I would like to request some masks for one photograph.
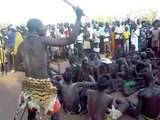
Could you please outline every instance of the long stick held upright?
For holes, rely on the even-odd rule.
[[[69,5],[74,8],[76,8],[76,6],[75,6],[67,0],[62,0]]]
[[[74,9],[76,9],[76,6],[72,4],[72,3],[67,0],[62,0],[69,5]],[[87,16],[83,13],[85,17],[89,19],[88,16]]]

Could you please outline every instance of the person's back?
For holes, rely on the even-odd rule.
[[[88,109],[89,107],[88,112],[92,120],[105,120],[106,118],[106,113],[108,109],[108,107],[112,105],[113,99],[113,98],[105,93],[100,91],[88,90],[87,93],[88,97],[88,101],[87,105]]]
[[[108,109],[109,107],[111,110],[112,106],[113,100],[112,96],[110,96],[106,94],[105,94],[104,90],[109,87],[110,83],[109,76],[105,75],[101,75],[98,80],[97,83],[98,90],[88,90],[87,93],[87,108],[89,115],[91,119],[92,120],[106,120],[106,113],[109,112]]]
[[[80,91],[86,87],[96,86],[96,83],[94,82],[88,83],[78,82],[74,83],[70,82],[73,80],[69,79],[68,78],[72,77],[70,76],[71,77],[67,77],[66,81],[65,79],[66,83],[62,83],[60,84],[62,95],[63,102],[65,111],[68,113],[68,112],[77,114],[78,113],[79,113],[81,109],[80,102]]]
[[[142,111],[141,109],[142,114],[146,117],[155,119],[158,118],[158,115],[160,118],[159,114],[160,116],[160,103],[159,105],[160,97],[160,88],[158,87],[148,87],[150,88],[146,88],[140,91],[139,95],[142,96],[143,100]]]
[[[65,106],[65,109],[68,111],[73,112],[77,112],[78,114],[79,106],[79,92],[80,90],[78,86],[77,87],[77,83],[74,83],[70,84],[63,84],[63,86],[61,86],[62,96],[63,102]]]
[[[25,70],[26,76],[29,77],[33,77],[38,79],[41,78],[41,79],[46,78],[48,77],[47,73],[47,69],[46,65],[47,67],[46,54],[46,47],[43,43],[43,38],[41,38],[37,36],[30,36],[26,38],[19,47],[19,50],[22,52],[20,53],[22,60],[23,66]]]
[[[28,105],[29,110],[33,108],[39,111],[44,115],[46,114],[50,115],[59,111],[59,108],[56,112],[54,108],[58,100],[57,97],[57,90],[55,86],[53,86],[48,76],[47,71],[47,60],[46,47],[49,46],[61,47],[64,46],[74,43],[78,35],[78,34],[80,27],[80,22],[81,18],[83,15],[83,11],[78,8],[73,9],[75,10],[77,18],[73,29],[69,37],[58,38],[54,40],[54,39],[45,36],[46,33],[44,24],[38,19],[35,18],[31,19],[27,22],[27,26],[29,33],[29,34],[26,38],[20,45],[15,58],[15,70],[18,71],[24,71],[26,76],[25,79],[22,84],[22,88],[19,100],[19,106],[18,110],[22,110],[24,106]],[[29,112],[28,119],[29,120],[35,119],[36,113],[32,113],[32,111],[27,111]],[[15,120],[17,115],[17,113],[14,117]],[[43,92],[40,90],[43,89]],[[27,94],[28,96],[25,95]]]

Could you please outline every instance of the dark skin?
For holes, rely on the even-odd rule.
[[[74,27],[69,37],[67,37],[55,39],[48,37],[45,36],[45,27],[43,23],[40,20],[36,19],[30,19],[27,24],[27,25],[29,32],[29,36],[20,44],[15,60],[15,70],[18,71],[24,71],[26,76],[27,77],[31,77],[37,79],[42,79],[49,78],[48,74],[47,73],[47,60],[46,47],[49,46],[61,47],[67,45],[74,43],[78,35],[80,28],[81,21],[80,21],[83,14],[83,12],[80,8],[76,8],[75,10],[74,8],[77,18]],[[31,117],[33,118],[28,120],[31,120],[35,118],[33,117]]]
[[[59,85],[61,89],[62,97],[63,101],[64,109],[67,113],[74,113],[78,114],[80,111],[79,112],[80,108],[80,97],[79,95],[81,90],[86,87],[90,87],[95,86],[96,88],[96,82],[86,83],[80,82],[72,83],[72,73],[68,73],[65,78],[66,78],[65,81],[67,82],[62,82],[58,83],[55,81],[51,81],[55,84],[59,84]]]
[[[91,119],[92,120],[106,120],[106,113],[107,113],[111,112],[108,110],[111,109],[113,104],[113,100],[112,96],[109,95],[104,92],[104,89],[108,88],[109,84],[110,84],[108,78],[109,80],[108,76],[106,80],[106,78],[103,78],[103,80],[98,80],[97,84],[98,88],[98,90],[88,90],[87,93],[87,108],[89,116]],[[117,107],[117,109],[123,113],[128,109],[129,105],[123,102],[124,103],[120,105],[120,103]]]
[[[37,24],[35,25],[31,25],[29,26],[31,30],[30,31],[31,36],[27,37],[25,41],[23,41],[21,45],[19,47],[18,52],[16,58],[16,70],[23,71],[25,72],[27,78],[28,77],[32,77],[38,79],[43,79],[48,78],[47,71],[47,67],[46,69],[47,64],[46,51],[46,46],[54,46],[59,47],[71,44],[75,41],[78,35],[78,33],[80,29],[80,21],[82,14],[82,10],[78,9],[76,11],[78,17],[74,26],[74,28],[69,37],[60,38],[56,39],[53,39],[49,37],[43,36],[45,35],[44,26],[42,22],[38,20],[31,20],[33,21],[29,23],[32,24]],[[23,63],[23,68],[22,66]],[[37,22],[39,23],[36,23]]]
[[[123,92],[125,96],[129,96],[134,93],[138,91],[140,89],[145,87],[144,85],[144,81],[142,76],[143,76],[145,72],[143,72],[139,73],[141,72],[137,72],[141,70],[137,70],[136,66],[139,66],[140,63],[143,63],[139,61],[139,57],[136,55],[135,54],[132,58],[132,62],[129,68],[129,71],[125,74],[129,75],[127,80],[134,80],[136,82],[135,86],[129,87],[131,86],[124,86],[123,91]]]
[[[143,116],[144,115],[150,118],[156,119],[157,118],[158,118],[160,111],[160,103],[159,105],[160,97],[160,88],[158,87],[150,87],[146,88],[140,91],[138,95],[138,102],[136,110],[138,114],[138,120],[142,120],[144,119]]]
[[[63,100],[64,104],[64,107],[67,112],[71,111],[72,112],[78,113],[79,111],[79,107],[80,101],[79,101],[80,99],[79,94],[82,88],[83,89],[85,87],[89,87],[94,86],[96,85],[95,81],[94,83],[88,83],[76,82],[78,83],[73,83],[65,84],[61,85],[62,95]]]
[[[132,104],[131,103],[132,112],[134,113],[134,117],[138,118],[136,119],[139,120],[145,120],[144,116],[149,117],[147,118],[151,118],[155,120],[159,120],[158,118],[160,111],[160,106],[159,102],[160,98],[160,87],[154,84],[154,78],[152,72],[153,71],[148,70],[143,76],[143,77],[145,81],[145,87],[147,88],[142,89],[138,94],[138,102],[137,106],[136,106]]]
[[[93,68],[89,65],[88,60],[84,59],[83,61],[82,59],[82,64],[81,68],[79,72],[78,81],[87,81],[90,82],[90,81],[94,82],[91,80],[94,80],[89,78],[92,78],[88,76],[93,76],[91,77],[96,78],[94,76],[94,72]]]
[[[90,115],[91,120],[106,120],[106,112],[108,112],[108,108],[112,109],[110,108],[112,108],[113,100],[112,96],[108,95],[102,91],[88,90],[87,93],[88,102],[87,106],[89,117]]]
[[[105,94],[104,90],[109,86],[110,86],[109,77],[103,75],[98,79],[97,84],[98,90],[88,90],[87,93],[87,107],[88,113],[91,119],[92,120],[105,120],[106,118],[106,113],[109,112],[108,109],[109,108],[111,109],[112,108],[113,100],[112,96]]]
[[[100,67],[99,65],[98,67],[99,73],[98,71],[99,75],[97,76],[103,75],[104,75],[104,74],[109,76],[109,80],[111,81],[111,86],[108,87],[105,91],[105,93],[109,94],[110,93],[115,91],[116,90],[122,90],[124,83],[125,82],[121,79],[123,78],[117,77],[116,73],[117,75],[117,71],[116,71],[118,68],[115,62],[113,62],[110,64],[101,63]]]

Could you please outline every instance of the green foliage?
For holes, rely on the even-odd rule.
[[[155,9],[137,9],[139,10],[130,11],[127,15],[127,17],[134,18],[139,18],[140,20],[144,20],[153,22],[156,18],[158,14],[158,11]]]
[[[158,11],[155,9],[136,9],[138,10],[133,10],[128,12],[125,16],[128,18],[138,19],[139,18],[141,20],[149,21],[153,22],[156,18],[158,14]],[[112,23],[112,22],[120,19],[115,16],[98,16],[94,19],[101,22],[106,22],[106,21],[110,23]]]
[[[111,23],[116,20],[116,17],[114,16],[98,16],[94,19],[97,21],[106,23],[104,22],[108,21],[106,22]]]

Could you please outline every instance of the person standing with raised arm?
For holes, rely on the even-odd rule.
[[[29,33],[29,34],[25,39],[19,46],[15,61],[15,70],[18,71],[24,71],[26,76],[23,82],[22,83],[22,87],[21,92],[19,98],[19,111],[27,107],[28,111],[28,120],[34,120],[36,116],[36,112],[44,114],[52,115],[54,112],[54,114],[59,111],[60,107],[58,107],[58,109],[54,109],[60,105],[57,98],[57,90],[55,86],[53,86],[51,82],[47,73],[47,57],[46,48],[48,45],[51,46],[61,47],[64,46],[74,43],[77,38],[80,28],[81,21],[81,17],[84,15],[82,10],[80,8],[76,7],[74,10],[76,14],[76,21],[73,29],[71,32],[69,37],[66,37],[54,39],[49,37],[45,36],[46,33],[44,25],[41,20],[35,18],[31,19],[27,22],[27,26]],[[15,118],[13,119],[16,119],[16,115]],[[53,120],[53,116],[52,119]]]

